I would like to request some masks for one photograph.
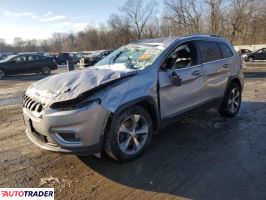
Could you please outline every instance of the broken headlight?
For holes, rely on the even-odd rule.
[[[63,111],[72,110],[83,108],[90,105],[94,103],[101,104],[101,100],[99,99],[87,99],[83,100],[79,99],[73,99],[75,100],[71,100],[59,102],[53,103],[50,107],[50,108]]]

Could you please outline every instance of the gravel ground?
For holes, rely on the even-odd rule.
[[[54,187],[56,192],[56,199],[222,199],[262,199],[266,199],[266,110],[266,70],[248,68],[246,72],[245,88],[243,94],[243,103],[239,114],[234,118],[230,120],[220,117],[215,110],[203,111],[190,116],[165,128],[160,134],[154,136],[151,146],[145,154],[137,160],[123,164],[115,162],[104,155],[101,159],[93,157],[78,157],[74,155],[61,154],[42,150],[30,142],[25,135],[25,128],[23,123],[21,106],[19,105],[21,93],[32,83],[45,76],[39,75],[28,75],[12,77],[6,80],[0,81],[0,157],[0,187]],[[60,73],[65,70],[60,69],[54,73]]]

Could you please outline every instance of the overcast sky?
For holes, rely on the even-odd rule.
[[[75,32],[84,29],[88,24],[97,25],[101,23],[106,23],[111,13],[118,13],[118,7],[124,4],[125,0],[0,0],[0,38],[4,39],[9,43],[13,42],[14,37],[21,37],[24,39],[30,39],[34,38],[39,39],[43,39],[48,37],[55,32]],[[161,0],[157,1],[160,3]]]

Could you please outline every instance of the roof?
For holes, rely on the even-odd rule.
[[[134,43],[138,43],[143,44],[158,45],[159,47],[159,45],[167,47],[168,46],[178,39],[180,38],[178,37],[163,37],[165,38],[161,38],[147,39],[139,40]]]
[[[214,39],[223,40],[225,39],[221,36],[217,35],[197,34],[193,34],[191,35],[187,35],[180,37],[166,37],[162,38],[148,39],[139,40],[134,43],[138,43],[145,44],[156,45],[160,45],[166,47],[170,45],[177,40],[186,38],[197,39]]]

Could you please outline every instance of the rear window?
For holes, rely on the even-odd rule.
[[[232,53],[231,49],[228,47],[229,46],[224,43],[219,43],[219,45],[221,49],[223,58],[227,58],[233,56],[233,51]]]
[[[222,56],[220,48],[216,42],[208,41],[199,41],[201,55],[202,57],[202,62],[204,63],[213,61],[217,60],[222,59]]]

